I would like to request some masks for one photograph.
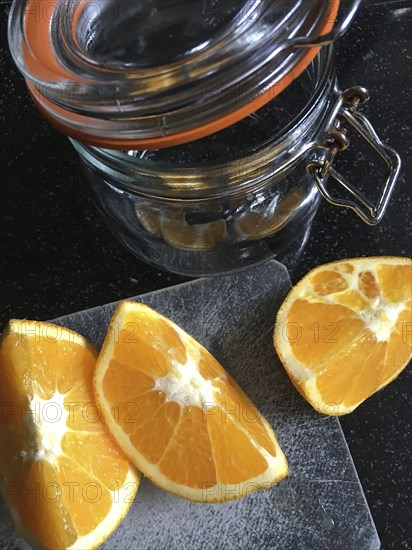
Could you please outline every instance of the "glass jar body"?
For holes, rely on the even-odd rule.
[[[318,159],[324,153],[314,145],[320,142],[334,102],[336,85],[334,73],[332,48],[325,48],[295,83],[261,110],[231,128],[202,140],[172,148],[155,151],[116,152],[88,146],[72,141],[81,158],[82,169],[96,205],[107,223],[124,246],[139,258],[161,269],[189,276],[205,276],[229,273],[274,258],[288,265],[293,262],[306,240],[321,197],[306,167],[315,155]]]
[[[304,160],[282,181],[267,185],[258,191],[251,192],[232,200],[214,199],[207,202],[185,201],[160,201],[117,188],[115,182],[104,179],[86,163],[82,162],[82,171],[91,190],[94,202],[105,221],[119,241],[134,255],[157,268],[187,276],[206,276],[224,274],[254,265],[266,260],[275,258],[287,265],[291,264],[305,243],[321,198],[311,178],[306,172]]]

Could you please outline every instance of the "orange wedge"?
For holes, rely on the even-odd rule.
[[[141,205],[140,203],[136,203],[134,207],[136,215],[139,221],[145,230],[147,232],[152,235],[156,237],[161,237],[160,214],[158,211],[147,206]]]
[[[109,430],[133,463],[159,487],[191,500],[205,502],[221,502],[240,497],[257,490],[271,486],[287,474],[287,462],[268,423],[240,388],[206,349],[170,320],[145,305],[131,302],[123,302],[115,312],[97,364],[94,378],[96,398],[104,414]]]
[[[0,481],[12,517],[21,536],[34,548],[60,549],[73,548],[84,550],[94,548],[103,542],[118,525],[129,509],[139,484],[139,475],[107,432],[101,420],[101,413],[94,401],[92,379],[97,353],[83,337],[65,328],[45,323],[13,320],[9,324],[2,338],[0,353],[0,399],[1,403],[0,446]]]
[[[138,220],[146,232],[156,237],[161,238],[172,247],[180,250],[204,252],[212,250],[227,237],[227,229],[226,222],[222,219],[206,222],[189,224],[186,220],[185,211],[176,211],[170,208],[163,211],[138,204],[135,204],[135,210]]]
[[[183,216],[172,215],[161,219],[161,230],[164,240],[170,245],[178,249],[192,251],[208,251],[212,250],[220,243],[225,240],[227,233],[226,222],[221,219],[205,223],[189,224]]]
[[[344,260],[320,266],[307,274],[290,292],[279,311],[274,329],[274,345],[281,360],[293,383],[311,405],[321,413],[339,415],[350,413],[366,399],[395,379],[411,360],[412,350],[412,260],[408,258],[383,257]]]
[[[297,189],[288,194],[279,201],[277,196],[269,202],[264,203],[251,210],[236,216],[234,220],[234,226],[237,233],[244,238],[251,240],[265,238],[270,236],[278,232],[286,226],[289,221],[293,218],[297,210],[306,198],[301,189]]]

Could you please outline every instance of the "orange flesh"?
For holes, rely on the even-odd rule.
[[[208,432],[208,424],[204,420],[204,415],[202,409],[196,406],[189,406],[184,408],[181,419],[177,426],[175,435],[162,458],[159,465],[162,472],[175,482],[187,485],[191,487],[200,488],[216,483],[216,472],[214,462],[212,458],[211,442]]]
[[[249,399],[229,377],[223,368],[204,348],[195,343],[198,355],[196,360],[191,358],[179,333],[161,318],[147,316],[142,312],[137,320],[136,315],[127,316],[123,325],[138,327],[136,340],[127,337],[127,331],[121,330],[103,378],[103,392],[107,401],[111,406],[111,416],[137,451],[150,463],[158,465],[160,472],[176,483],[195,488],[202,488],[219,483],[237,483],[258,475],[266,471],[269,465],[257,448],[256,444],[275,456],[276,452],[275,446],[258,412]],[[156,381],[170,373],[178,363],[183,370],[188,360],[196,362],[198,374],[207,382],[212,383],[214,390],[214,399],[208,408],[190,403],[183,405],[156,387]],[[124,418],[124,411],[134,409],[133,421]]]
[[[0,353],[1,375],[1,400],[2,414],[0,432],[2,441],[0,451],[1,465],[0,476],[10,489],[7,500],[16,511],[26,528],[47,548],[65,548],[73,544],[79,536],[89,533],[105,518],[114,501],[108,488],[117,483],[121,487],[126,478],[129,466],[128,461],[105,431],[94,403],[92,380],[95,358],[92,352],[80,344],[61,339],[47,341],[46,337],[25,336],[11,331],[3,340]],[[31,426],[27,413],[31,408],[31,398],[36,397],[57,402],[56,391],[64,394],[64,408],[68,415],[66,425],[69,431],[65,432],[61,440],[62,455],[55,455],[53,459],[41,458],[42,448]],[[44,417],[46,409],[41,409],[38,414]]]
[[[358,279],[358,285],[361,292],[368,298],[377,298],[380,294],[380,289],[376,280],[373,274],[369,271],[359,273]]]
[[[230,413],[227,411],[234,411],[232,417],[236,423],[240,423],[245,430],[249,432],[251,424],[253,424],[253,436],[256,442],[274,456],[276,452],[275,446],[272,440],[268,438],[266,429],[262,421],[262,417],[257,409],[240,387],[236,383],[233,379],[228,378],[228,384],[219,383],[219,387],[221,392],[224,419],[229,417]]]
[[[395,372],[396,366],[407,361],[410,355],[410,351],[412,347],[412,313],[411,304],[407,309],[401,313],[398,319],[394,330],[388,343],[386,354],[385,362],[383,366],[382,377],[384,381]]]
[[[218,479],[224,483],[233,484],[247,480],[258,475],[266,470],[268,465],[265,459],[251,443],[247,435],[239,429],[238,425],[231,416],[224,413],[223,419],[216,415],[212,415],[208,423],[209,431],[214,453]]]
[[[31,533],[48,548],[66,548],[76,541],[78,534],[67,508],[62,501],[64,499],[58,499],[54,488],[60,486],[60,482],[53,467],[47,462],[43,460],[22,463],[15,469],[16,479],[24,480],[24,486],[9,496],[9,503],[18,511],[19,515],[27,530]],[[7,482],[12,483],[11,478]]]
[[[334,301],[338,304],[346,306],[358,312],[364,310],[368,307],[368,303],[366,299],[362,297],[360,293],[354,290],[348,289],[334,296]]]
[[[193,224],[188,224],[183,216],[173,215],[170,217],[161,220],[161,232],[163,237],[166,242],[175,248],[185,250],[202,250],[206,251],[214,249],[218,244],[226,238],[227,230],[225,220],[220,220],[212,221],[207,223]]]
[[[293,192],[292,192],[281,200],[276,204],[274,200],[267,204],[261,205],[258,211],[247,212],[241,216],[236,220],[240,233],[246,237],[253,238],[265,238],[275,233],[284,227],[293,216],[296,210],[300,205],[304,199],[301,189]]]
[[[343,273],[352,274],[355,267],[348,262],[342,265],[340,274],[334,266],[317,272],[310,279],[313,291],[309,297],[297,298],[291,305],[287,315],[287,325],[285,335],[289,342],[294,356],[303,366],[316,372],[317,389],[326,403],[335,404],[343,403],[348,408],[358,404],[391,380],[410,357],[412,340],[412,314],[411,305],[412,283],[412,265],[392,265],[383,263],[376,266],[376,275],[370,270],[360,271],[357,277],[358,289],[349,288]],[[380,304],[380,299],[389,305],[402,306],[398,316],[388,335],[379,340],[362,317],[362,312],[367,311],[373,319],[376,303]]]
[[[389,265],[379,265],[377,269],[379,284],[382,290],[383,297],[388,301],[394,302],[410,300],[411,299],[412,279],[412,265],[406,265],[397,266]]]
[[[146,231],[153,235],[157,237],[161,237],[161,232],[160,213],[147,207],[136,204],[135,207],[136,214],[140,222]]]
[[[292,328],[296,327],[297,332],[290,337],[291,345],[296,358],[308,368],[314,369],[325,362],[330,360],[340,352],[345,352],[359,335],[364,327],[363,321],[354,317],[352,312],[349,308],[338,305],[320,303],[310,303],[305,300],[298,299],[292,304],[288,316],[288,322]]]
[[[314,290],[318,295],[322,296],[345,290],[348,286],[344,278],[338,273],[334,271],[321,271],[312,277],[311,281]]]

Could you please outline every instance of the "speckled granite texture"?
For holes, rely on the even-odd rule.
[[[76,168],[75,154],[66,139],[54,131],[41,117],[28,98],[24,84],[11,61],[5,38],[7,6],[1,2],[0,57],[1,92],[0,99],[0,326],[11,316],[46,319],[182,282],[182,278],[157,271],[139,262],[120,247],[95,212]],[[372,97],[367,112],[382,138],[399,151],[403,161],[402,175],[384,220],[376,229],[367,227],[351,213],[323,204],[319,211],[305,252],[289,271],[294,282],[319,263],[345,257],[365,255],[412,255],[411,234],[412,200],[411,188],[412,168],[412,84],[411,57],[412,0],[368,0],[350,31],[339,43],[337,69],[342,87],[360,84],[369,87]],[[368,500],[384,549],[412,549],[412,532],[410,524],[412,470],[411,431],[412,405],[412,376],[409,368],[389,387],[371,398],[351,415],[340,420]],[[360,156],[340,165],[347,178],[357,181],[369,172],[369,163]]]
[[[151,293],[136,298],[170,317],[208,348],[240,384],[275,428],[281,446],[288,458],[290,470],[288,477],[272,489],[254,494],[242,500],[221,505],[191,503],[160,490],[148,481],[144,480],[129,514],[118,530],[102,547],[106,550],[186,548],[204,550],[220,548],[303,550],[310,548],[325,548],[336,550],[374,550],[379,548],[379,541],[338,420],[317,414],[295,390],[273,350],[272,336],[275,314],[291,286],[287,270],[275,261],[228,278],[203,279]],[[81,333],[99,347],[116,305],[110,305],[61,318],[58,322]],[[3,537],[5,548],[23,548],[6,521]]]

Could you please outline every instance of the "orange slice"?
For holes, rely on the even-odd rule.
[[[139,475],[107,432],[100,418],[102,413],[95,404],[92,381],[97,352],[83,337],[65,328],[41,322],[11,320],[3,336],[0,351],[0,390],[1,412],[0,435],[0,479],[6,500],[17,529],[32,547],[54,549],[73,548],[85,550],[100,545],[119,524],[128,511],[138,487]]]
[[[205,223],[190,224],[185,220],[184,216],[173,215],[161,218],[161,230],[163,238],[168,244],[177,249],[192,251],[208,251],[212,250],[220,243],[225,240],[227,233],[226,222],[221,219]]]
[[[170,208],[162,210],[138,204],[136,203],[135,208],[136,215],[140,223],[146,232],[158,238],[163,238],[165,242],[174,248],[180,250],[206,252],[212,250],[227,237],[227,228],[226,223],[223,219],[207,222],[189,224],[186,220],[184,211],[176,211]]]
[[[377,257],[345,260],[323,265],[309,272],[290,292],[278,313],[274,333],[274,344],[289,376],[300,392],[315,409],[325,414],[342,415],[352,411],[371,395],[395,379],[410,361],[412,352],[412,260],[408,258]]]
[[[137,202],[134,207],[136,215],[139,221],[145,230],[152,235],[156,237],[161,237],[160,213],[154,209],[153,209],[148,206],[144,206]]]
[[[133,463],[159,487],[191,500],[206,502],[220,502],[238,498],[256,490],[272,486],[287,474],[287,462],[278,444],[272,429],[250,400],[206,349],[170,320],[145,305],[131,302],[123,302],[115,312],[97,364],[94,378],[96,398],[100,405],[110,431]]]
[[[251,240],[265,238],[270,236],[278,232],[285,227],[288,222],[294,217],[297,208],[299,208],[305,198],[301,189],[297,189],[290,193],[279,201],[277,197],[273,198],[269,203],[265,203],[251,210],[237,216],[234,220],[234,226],[237,233],[243,237]]]

